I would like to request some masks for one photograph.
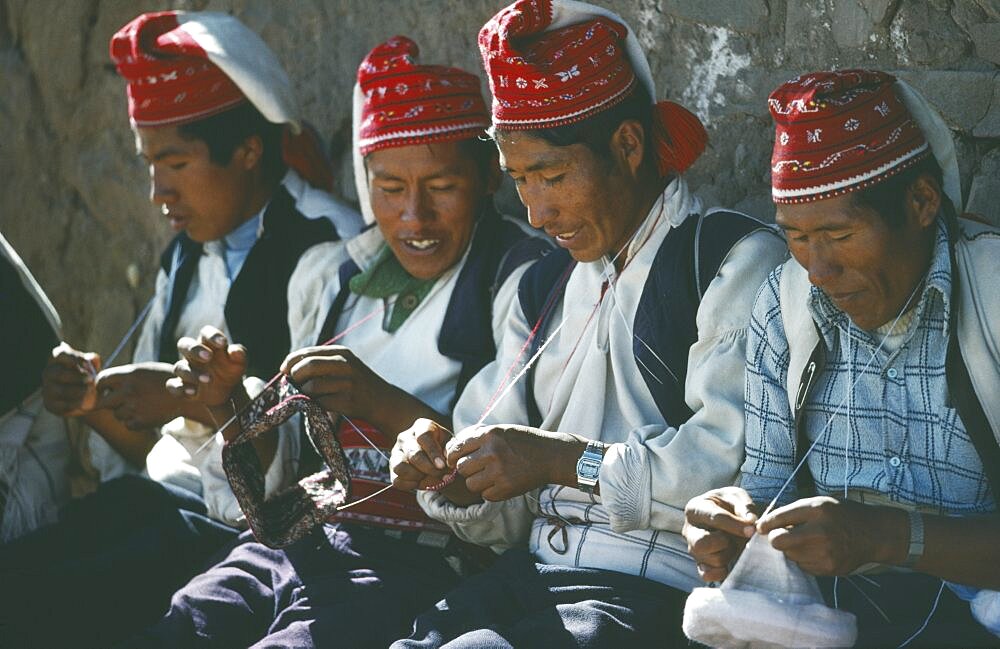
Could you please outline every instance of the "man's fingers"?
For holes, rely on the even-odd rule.
[[[484,490],[491,488],[494,482],[487,472],[482,470],[468,475],[463,475],[467,489],[472,492],[480,494],[485,498]]]
[[[686,520],[689,526],[709,530],[718,530],[742,538],[749,538],[755,532],[754,525],[756,518],[749,510],[753,501],[745,502],[739,491],[716,490],[690,500],[685,509]]]
[[[424,451],[419,450],[407,455],[407,463],[415,469],[424,475],[436,475],[441,474],[440,469],[436,468],[433,462]]]
[[[697,568],[699,575],[704,582],[723,582],[728,575],[728,566],[724,567],[714,567],[706,565],[707,564],[698,563]]]
[[[482,471],[489,466],[489,458],[478,449],[455,460],[454,468],[463,476],[468,477]]]
[[[95,377],[88,373],[83,371],[75,365],[68,366],[61,364],[52,364],[44,370],[44,380],[48,383],[69,386],[86,386],[94,383]]]
[[[774,510],[760,519],[757,523],[757,531],[762,534],[768,534],[773,530],[800,525],[814,519],[819,513],[819,509],[815,507],[813,499],[802,499]]]
[[[209,325],[202,327],[199,333],[199,343],[212,350],[224,350],[227,346],[229,341],[223,332],[217,328]]]
[[[445,448],[447,464],[453,467],[457,467],[459,460],[467,455],[476,451],[484,444],[484,437],[475,435],[464,437],[454,437],[447,442]]]
[[[429,431],[416,436],[416,440],[425,455],[434,467],[439,471],[444,470],[447,466],[444,456],[444,450],[439,442],[439,431],[433,432]]]
[[[345,358],[352,355],[350,351],[347,347],[336,345],[328,345],[326,346],[312,346],[299,349],[288,354],[281,365],[280,370],[287,375],[290,375],[292,368],[299,363],[308,358],[315,356],[326,357],[339,356]]]
[[[339,355],[331,355],[327,356],[310,356],[302,359],[291,365],[288,374],[294,383],[301,386],[311,380],[319,378],[350,378],[353,374],[353,368],[346,357]]]
[[[206,363],[212,360],[213,356],[213,349],[209,346],[201,341],[189,337],[185,337],[178,340],[177,345],[179,356],[191,363],[198,364]]]
[[[197,391],[194,387],[187,386],[181,378],[176,377],[167,380],[165,384],[167,392],[172,396],[177,397],[190,397],[196,395]]]
[[[709,528],[721,531],[734,536],[742,538],[750,538],[756,531],[755,524],[755,518],[748,518],[717,508],[708,513],[707,520]]]
[[[701,561],[703,557],[707,557],[730,548],[732,543],[732,535],[715,530],[709,530],[689,525],[684,527],[684,535],[689,547],[689,553],[697,560]]]
[[[241,344],[229,344],[227,348],[227,354],[231,362],[245,366],[247,361],[247,350],[245,346]]]

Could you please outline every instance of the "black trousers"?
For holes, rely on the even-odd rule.
[[[158,619],[168,607],[171,594],[205,566],[211,556],[234,539],[239,532],[207,517],[201,497],[181,489],[132,476],[105,482],[95,493],[67,505],[60,515],[59,521],[0,547],[0,647],[15,649],[108,647]]]

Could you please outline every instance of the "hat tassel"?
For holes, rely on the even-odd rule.
[[[658,168],[661,176],[666,176],[671,173],[682,173],[690,167],[705,149],[707,142],[707,132],[698,117],[679,104],[668,101],[662,101],[655,104],[654,134],[658,158]]]
[[[282,149],[283,159],[286,165],[295,171],[313,187],[327,191],[332,191],[334,184],[334,179],[332,165],[323,148],[319,134],[310,124],[303,122],[301,131],[297,134],[292,133],[290,128],[285,128],[283,134]]]

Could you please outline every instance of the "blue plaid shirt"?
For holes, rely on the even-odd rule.
[[[928,275],[904,344],[892,354],[880,349],[877,338],[849,323],[849,317],[835,306],[821,290],[811,286],[808,307],[827,349],[827,365],[816,380],[803,414],[810,443],[823,434],[806,462],[820,494],[842,496],[845,488],[878,493],[904,505],[930,506],[945,514],[968,515],[994,511],[994,503],[979,456],[956,410],[949,404],[945,367],[950,313],[951,269],[947,231],[941,222]],[[780,266],[761,288],[756,301],[749,330],[746,399],[746,455],[740,484],[763,506],[777,494],[797,463],[797,438],[785,383],[790,355],[780,310]],[[796,499],[794,479],[779,500],[782,505]]]

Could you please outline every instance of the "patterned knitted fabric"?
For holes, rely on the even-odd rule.
[[[224,445],[222,453],[223,466],[230,484],[250,527],[259,541],[270,547],[284,547],[304,537],[314,528],[321,525],[347,501],[350,491],[350,477],[347,460],[335,433],[334,425],[323,408],[297,390],[283,376],[280,381],[264,390],[238,418],[240,433]],[[265,498],[264,474],[252,443],[254,439],[272,430],[298,413],[303,413],[308,437],[327,465],[327,469],[303,479],[269,498]]]
[[[775,90],[769,97],[769,109],[777,127],[772,159],[772,196],[775,203],[800,203],[820,200],[871,186],[909,167],[930,154],[928,143],[918,124],[895,91],[893,76],[882,72],[862,70],[846,70],[830,72],[815,72],[790,80]]]
[[[484,135],[489,123],[489,114],[481,94],[479,78],[458,68],[418,64],[419,48],[412,40],[404,36],[396,36],[377,46],[362,61],[357,73],[357,82],[363,98],[358,145],[362,157],[381,148],[406,146],[424,143],[461,140]]]

